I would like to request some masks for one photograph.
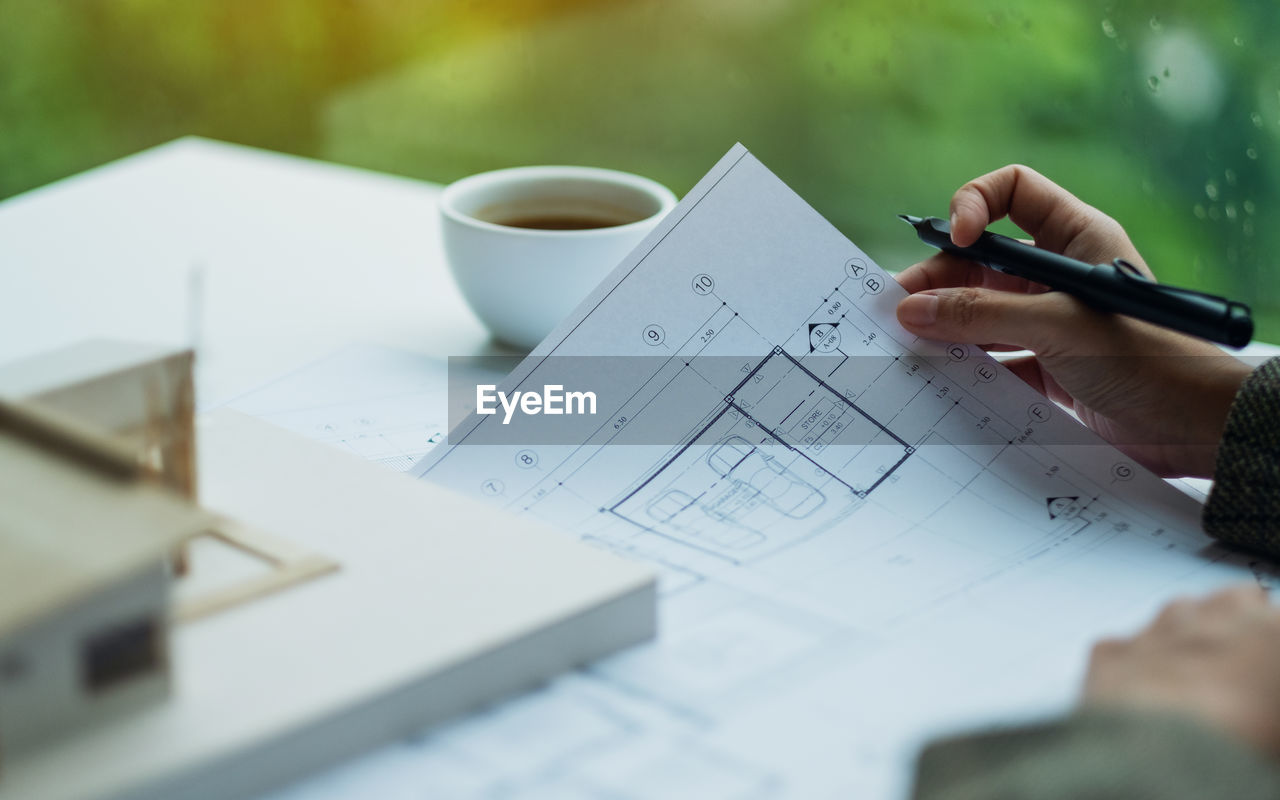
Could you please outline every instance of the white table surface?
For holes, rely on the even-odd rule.
[[[119,338],[185,346],[197,339],[201,405],[221,400],[353,340],[443,356],[501,352],[463,302],[447,271],[440,248],[436,208],[438,185],[197,138],[184,138],[0,202],[0,363],[93,337]],[[203,284],[198,310],[191,301],[193,282]],[[192,281],[196,264],[202,277]]]

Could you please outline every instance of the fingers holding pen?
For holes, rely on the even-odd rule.
[[[1089,205],[1031,168],[1016,164],[1003,167],[967,182],[954,194],[950,204],[952,240],[958,246],[972,246],[988,225],[1007,216],[1021,229],[1033,237],[1036,246],[1091,263],[1107,263],[1116,258],[1127,259],[1150,277],[1150,272],[1119,224],[1103,212]]]
[[[1090,208],[1074,196],[1031,168],[1016,164],[1003,167],[967,182],[953,196],[950,208],[953,216],[952,239],[958,246],[972,245],[988,225],[1007,216],[1020,228],[1035,238],[1041,246],[1059,251],[1090,222],[1084,210]]]
[[[1029,346],[1019,335],[1009,338],[1007,334],[1021,334],[1015,324],[1027,320],[1027,314],[1017,314],[1025,306],[1019,301],[1041,296],[1049,290],[1043,285],[989,268],[946,252],[941,252],[899,273],[896,280],[911,294],[897,305],[897,316],[905,328],[924,337],[976,344],[994,344],[1001,349],[1017,349]],[[1011,312],[1019,319],[1013,321],[1000,319]]]
[[[946,252],[939,252],[924,261],[907,268],[897,275],[897,281],[909,294],[927,290],[958,287],[983,288],[1001,291],[1029,294],[1047,291],[1048,287],[995,270]]]
[[[902,299],[897,308],[898,321],[910,332],[925,338],[943,341],[977,344],[995,342],[1026,348],[1043,355],[1082,341],[1094,337],[1088,335],[1098,326],[1087,325],[1089,313],[1077,300],[1059,292],[1046,292],[1030,294],[971,287],[949,287],[921,291]]]

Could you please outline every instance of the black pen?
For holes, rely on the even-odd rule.
[[[952,243],[949,222],[935,217],[922,218],[901,214],[900,218],[912,225],[923,242],[950,253],[1070,294],[1097,310],[1126,315],[1236,348],[1244,347],[1252,339],[1254,327],[1248,305],[1193,290],[1161,284],[1144,277],[1133,264],[1118,258],[1110,264],[1093,265],[1029,245],[1012,238],[985,230],[971,246],[961,247]]]

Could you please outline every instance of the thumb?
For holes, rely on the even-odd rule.
[[[981,344],[995,342],[1022,347],[1039,352],[1045,349],[1060,349],[1064,342],[1080,342],[1085,333],[1081,312],[1085,310],[1077,301],[1060,292],[1025,294],[978,288],[945,288],[915,293],[902,300],[896,309],[899,322],[909,331],[925,338],[952,342]]]

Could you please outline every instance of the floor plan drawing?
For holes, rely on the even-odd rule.
[[[391,786],[426,787],[425,764],[468,787],[461,797],[902,798],[908,791],[913,756],[923,740],[953,729],[1060,711],[1074,699],[1090,641],[1140,625],[1167,598],[1254,577],[1247,560],[1216,547],[1198,529],[1198,504],[1105,443],[976,347],[918,340],[897,325],[894,309],[903,292],[888,274],[741,147],[735,147],[598,289],[506,379],[505,391],[560,384],[599,391],[600,411],[591,418],[466,419],[410,472],[512,511],[535,515],[590,544],[652,564],[661,577],[659,639],[580,671],[507,708],[417,737],[396,750],[344,767],[339,785],[376,793]],[[536,758],[522,758],[505,733],[534,707],[585,732],[539,741]],[[321,781],[288,794],[290,800],[326,798]]]
[[[812,519],[822,511],[837,518],[889,478],[914,451],[912,447],[777,346],[731,388],[708,422],[650,475],[609,508],[611,512],[639,527],[731,555],[758,551],[780,536],[796,535],[805,529],[791,522]],[[698,369],[696,358],[687,366]]]

